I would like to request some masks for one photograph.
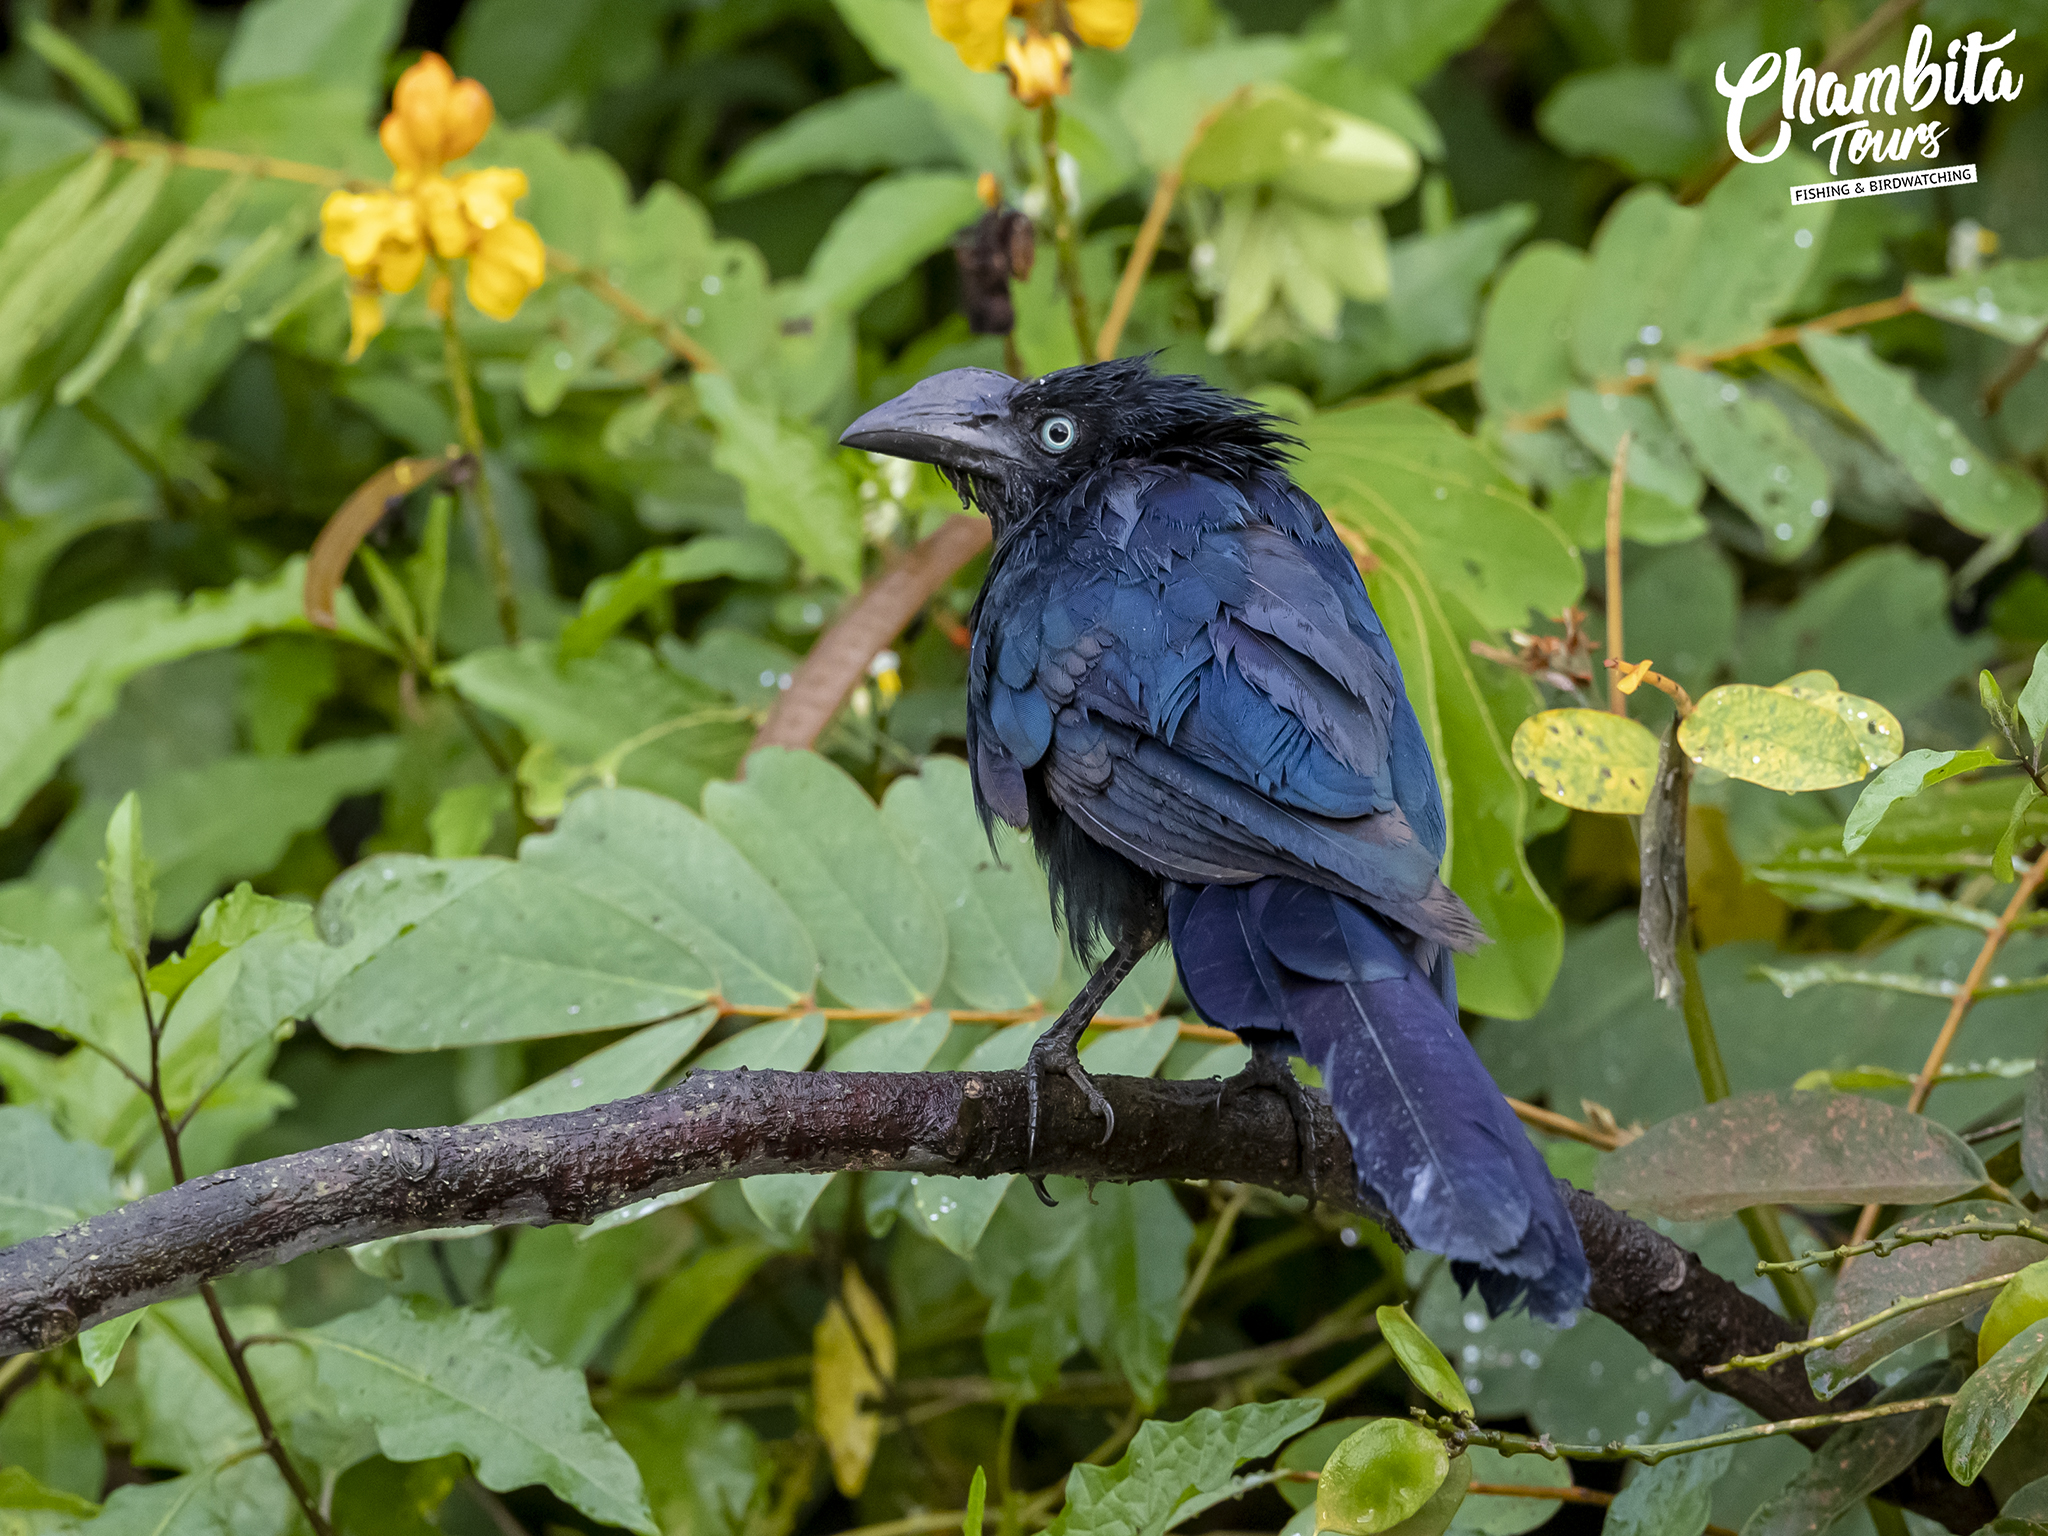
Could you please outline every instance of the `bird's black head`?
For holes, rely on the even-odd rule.
[[[1147,358],[1129,358],[1061,370],[1024,383],[990,370],[966,368],[935,375],[855,421],[839,439],[845,445],[937,465],[962,495],[980,504],[999,526],[1057,496],[1091,473],[1130,460],[1233,478],[1281,466],[1294,442],[1265,411],[1194,376],[1157,374]]]

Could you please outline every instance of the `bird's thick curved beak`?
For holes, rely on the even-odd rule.
[[[1008,408],[1019,382],[1004,373],[965,367],[936,375],[860,417],[841,435],[840,444],[877,453],[988,475],[998,475],[1023,460],[1024,437]]]

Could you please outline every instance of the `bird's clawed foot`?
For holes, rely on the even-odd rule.
[[[1026,1084],[1030,1115],[1030,1151],[1034,1156],[1040,1109],[1040,1089],[1043,1078],[1063,1075],[1081,1089],[1093,1111],[1104,1119],[1105,1128],[1099,1144],[1106,1145],[1114,1134],[1115,1116],[1113,1108],[1081,1064],[1073,1036],[1056,1027],[1041,1035],[1032,1048],[1026,1066]]]
[[[1254,1048],[1248,1064],[1236,1075],[1220,1083],[1217,1100],[1218,1114],[1229,1101],[1244,1093],[1263,1088],[1279,1096],[1287,1108],[1294,1123],[1298,1147],[1298,1164],[1312,1203],[1319,1197],[1316,1167],[1317,1124],[1315,1100],[1296,1077],[1284,1052]]]

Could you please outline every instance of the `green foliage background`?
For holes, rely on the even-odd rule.
[[[864,686],[811,753],[770,753],[730,782],[758,719],[860,584],[957,508],[935,476],[832,447],[850,417],[936,369],[1006,365],[1003,339],[969,334],[950,250],[986,171],[1034,218],[1047,207],[1034,118],[933,36],[915,0],[259,0],[247,6],[16,3],[0,98],[0,1018],[0,1244],[161,1189],[172,1176],[137,1070],[147,1023],[101,902],[110,816],[131,793],[155,907],[132,914],[190,1174],[388,1128],[503,1118],[602,1103],[706,1067],[1008,1068],[1079,981],[1022,844],[991,861],[958,762],[970,565],[897,642],[901,689]],[[1897,714],[1912,748],[1978,745],[1977,668],[2018,675],[2048,635],[2048,366],[2024,372],[1989,413],[1981,391],[2048,322],[2048,11],[2036,0],[1926,0],[1938,38],[2017,28],[2018,102],[1942,112],[1978,184],[1796,210],[1784,189],[1824,172],[1800,151],[1682,201],[1721,154],[1713,65],[1796,44],[1817,59],[1872,9],[1858,0],[1151,0],[1127,50],[1081,53],[1058,120],[1089,308],[1100,319],[1154,186],[1205,112],[1255,84],[1369,123],[1418,165],[1397,191],[1334,211],[1252,125],[1191,172],[1121,344],[1253,396],[1298,424],[1301,481],[1355,538],[1446,781],[1453,881],[1497,940],[1460,973],[1478,1044],[1506,1091],[1565,1113],[1652,1124],[1698,1104],[1685,1038],[1635,949],[1635,853],[1623,823],[1545,802],[1510,762],[1514,728],[1561,692],[1485,656],[1583,606],[1600,639],[1606,478],[1622,431],[1634,433],[1623,516],[1626,648],[1693,691],[1821,669]],[[1710,1432],[1727,1410],[1596,1316],[1565,1332],[1472,1311],[1438,1267],[1358,1223],[1228,1191],[1106,1186],[1044,1210],[1022,1185],[871,1175],[763,1177],[643,1203],[588,1228],[453,1232],[319,1256],[223,1285],[266,1399],[339,1530],[623,1529],[731,1536],[956,1526],[978,1466],[1006,1530],[1052,1520],[1066,1476],[1069,1529],[1277,1528],[1306,1485],[1229,1479],[1315,1419],[1402,1411],[1410,1389],[1374,1333],[1373,1308],[1403,1298],[1463,1372],[1481,1417],[1579,1440]],[[1855,788],[1790,797],[1708,773],[1694,787],[1692,874],[1704,976],[1738,1091],[1815,1081],[1898,1101],[2005,894],[1994,879],[2014,783],[1956,779],[1899,804],[1853,854],[1840,839]],[[527,216],[567,264],[504,325],[459,304],[523,635],[501,632],[470,497],[420,493],[389,512],[324,631],[304,617],[305,551],[352,489],[386,463],[457,438],[439,325],[417,289],[350,364],[344,276],[316,242],[319,187],[99,148],[118,132],[386,178],[373,130],[392,79],[425,46],[490,87],[500,118],[472,162],[525,170]],[[281,1533],[302,1528],[196,1299],[183,1299],[0,1375],[0,1530]],[[1954,1127],[2011,1116],[2039,1036],[2048,943],[2025,931],[2007,946],[1931,1112]],[[852,1357],[813,1341],[830,1304],[865,1283],[887,1312],[899,1373],[863,1488],[836,1490],[818,1404]],[[1768,1441],[1632,1487],[1609,1521],[1677,1536],[1744,1523],[1808,1458]],[[1184,1030],[1165,954],[1128,980],[1084,1058],[1098,1071],[1226,1076],[1243,1051]],[[1037,373],[1080,358],[1048,239],[1016,295],[1015,361]],[[1455,1528],[1508,1536],[1553,1518],[1551,1503],[1474,1498]],[[1739,1225],[1671,1228],[1767,1300]],[[1773,328],[1904,295],[1875,321],[1781,337]],[[1601,1154],[1556,1141],[1557,1170],[1590,1185]],[[2038,845],[2048,816],[2023,800],[2007,848]],[[682,367],[663,325],[716,358],[718,372]],[[1854,1211],[1806,1214],[1815,1239],[1839,1240]]]

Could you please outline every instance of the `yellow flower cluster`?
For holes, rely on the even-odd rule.
[[[321,210],[323,248],[341,259],[351,279],[351,361],[384,326],[381,295],[407,293],[419,279],[430,253],[445,261],[468,258],[466,293],[477,309],[496,319],[510,320],[545,276],[546,250],[535,228],[512,211],[528,189],[527,177],[517,169],[491,168],[448,177],[442,167],[474,150],[492,121],[493,106],[487,91],[475,80],[458,79],[442,57],[429,52],[402,74],[393,93],[393,108],[380,125],[379,139],[395,168],[390,188],[363,193],[337,190],[327,198]],[[429,294],[437,312],[444,313],[450,300],[444,277]]]
[[[985,72],[1000,67],[1009,75],[1013,95],[1026,106],[1037,106],[1054,96],[1068,94],[1071,84],[1072,40],[1096,48],[1121,49],[1129,40],[1139,18],[1141,0],[926,0],[933,31],[953,46],[968,67]],[[1013,15],[1024,21],[1021,34],[1007,26]]]

